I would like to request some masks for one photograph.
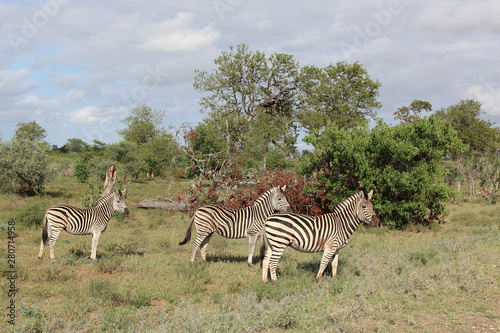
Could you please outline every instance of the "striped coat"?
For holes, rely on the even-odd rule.
[[[248,265],[252,266],[252,257],[257,239],[262,233],[263,224],[266,218],[277,211],[283,212],[290,210],[290,206],[283,193],[286,189],[286,185],[282,187],[274,187],[263,194],[250,206],[236,210],[210,205],[199,208],[193,216],[183,241],[178,244],[182,245],[186,244],[191,238],[191,230],[194,222],[197,233],[197,237],[193,243],[189,262],[193,262],[198,247],[200,247],[202,261],[206,263],[206,248],[214,231],[224,237],[233,239],[249,237],[249,243]]]
[[[116,211],[123,213],[128,216],[128,209],[126,205],[124,197],[126,189],[122,192],[117,190],[102,198],[100,198],[94,207],[87,209],[83,209],[65,205],[54,206],[48,209],[45,214],[43,222],[42,240],[40,245],[39,258],[42,259],[44,247],[48,242],[49,245],[50,259],[54,259],[54,246],[62,230],[64,230],[69,233],[77,235],[85,235],[92,234],[92,246],[90,259],[96,259],[96,251],[100,234],[106,230],[108,222]]]
[[[271,216],[265,221],[263,234],[268,246],[267,252],[264,258],[264,246],[261,244],[261,257],[263,261],[262,281],[267,282],[268,269],[270,270],[272,283],[276,281],[276,267],[286,247],[289,246],[301,252],[324,252],[316,279],[321,279],[324,271],[331,259],[335,256],[332,266],[332,275],[336,274],[338,259],[338,250],[347,244],[348,239],[362,222],[371,224],[378,219],[374,213],[372,203],[370,202],[373,192],[367,193],[361,188],[354,194],[336,205],[331,213],[315,217],[305,215],[286,213],[279,213]]]

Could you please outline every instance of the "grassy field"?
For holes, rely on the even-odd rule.
[[[82,207],[81,193],[86,187],[70,177],[59,177],[47,187],[47,194],[41,197],[22,199],[12,195],[0,195],[0,219],[2,271],[0,304],[5,315],[0,326],[1,332],[134,332],[147,331],[170,332],[358,332],[500,332],[500,205],[494,206],[480,201],[466,202],[451,206],[447,223],[428,228],[412,228],[406,231],[396,231],[383,228],[360,228],[341,252],[337,278],[333,278],[329,268],[320,283],[314,281],[322,254],[306,254],[287,249],[278,266],[278,280],[276,284],[263,284],[256,250],[253,268],[246,265],[248,240],[228,240],[214,234],[208,248],[208,264],[201,264],[198,251],[195,264],[189,264],[190,245],[179,246],[189,222],[188,214],[160,210],[142,210],[133,206],[133,202],[169,196],[173,199],[188,185],[161,181],[132,183],[128,190],[129,219],[113,218],[100,240],[96,261],[89,261],[91,237],[62,233],[55,247],[55,261],[48,260],[48,246],[43,260],[37,259],[42,227],[27,227],[52,205],[64,203]],[[10,220],[16,223],[15,251],[17,278],[14,283],[18,291],[15,297],[9,297],[8,229]],[[7,324],[11,299],[15,301],[16,326]]]

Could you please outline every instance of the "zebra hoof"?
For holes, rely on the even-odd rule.
[[[251,267],[253,266],[253,263],[248,263],[248,266]]]

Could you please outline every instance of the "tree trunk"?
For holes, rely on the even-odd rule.
[[[104,197],[108,195],[112,192],[116,177],[117,171],[117,167],[116,169],[115,165],[112,165],[107,169],[106,174],[106,178],[104,182],[104,188],[101,197]]]

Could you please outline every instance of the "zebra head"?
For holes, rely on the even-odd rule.
[[[129,212],[128,208],[127,208],[124,196],[125,196],[126,192],[126,187],[123,191],[117,190],[114,192],[113,209],[122,213],[126,216],[128,216]]]
[[[361,190],[363,194],[362,198],[358,201],[357,208],[357,213],[358,219],[365,223],[373,226],[377,226],[379,220],[373,209],[373,205],[370,200],[371,200],[373,193],[372,189],[368,194],[363,190]]]
[[[291,208],[284,194],[282,193],[286,190],[286,185],[285,185],[281,187],[278,186],[273,188],[270,201],[272,206],[276,211],[283,212],[291,212]]]

